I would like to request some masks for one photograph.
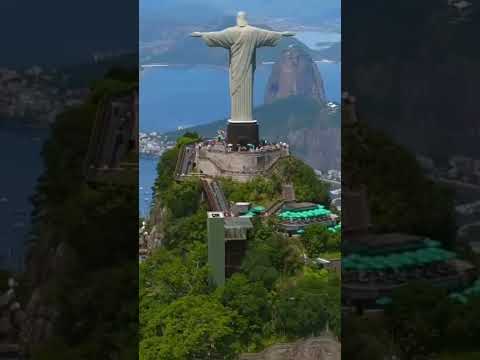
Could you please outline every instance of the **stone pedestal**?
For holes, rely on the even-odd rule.
[[[205,147],[198,149],[195,157],[198,171],[204,175],[211,177],[227,177],[240,182],[246,182],[257,176],[264,176],[274,166],[277,161],[289,155],[289,150],[285,148],[272,149],[260,151],[228,151],[225,149],[221,151],[213,149],[209,150]]]
[[[227,131],[226,142],[233,145],[234,149],[236,149],[238,145],[242,146],[246,146],[248,144],[252,144],[257,147],[259,143],[259,128],[257,122],[232,122],[228,121]]]

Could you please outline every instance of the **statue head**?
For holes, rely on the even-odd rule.
[[[237,15],[237,26],[242,27],[244,27],[248,25],[248,22],[246,18],[247,16],[246,12],[242,11],[239,11]]]

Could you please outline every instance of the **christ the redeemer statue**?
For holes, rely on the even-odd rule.
[[[214,32],[195,32],[190,35],[202,38],[209,47],[222,47],[230,50],[230,84],[231,106],[231,116],[230,123],[255,123],[252,117],[253,93],[253,85],[256,60],[256,48],[267,46],[275,46],[283,36],[293,36],[294,34],[290,32],[277,32],[258,28],[248,25],[245,12],[239,12],[237,16],[237,26],[227,28],[222,31]]]

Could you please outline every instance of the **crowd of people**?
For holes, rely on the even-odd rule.
[[[199,144],[199,148],[205,148],[209,151],[227,152],[231,152],[235,151],[240,152],[263,152],[281,150],[289,150],[289,146],[286,142],[271,143],[263,139],[257,146],[255,144],[237,145],[225,142],[224,138],[219,136],[218,138],[206,140]]]

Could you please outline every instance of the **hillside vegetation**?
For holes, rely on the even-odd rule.
[[[379,232],[402,232],[421,235],[444,241],[448,246],[453,238],[455,226],[453,195],[448,189],[437,184],[425,177],[422,170],[413,155],[402,146],[395,143],[387,136],[381,132],[372,130],[362,122],[351,127],[346,125],[342,132],[342,167],[344,174],[348,175],[347,184],[367,184],[368,199],[372,216],[372,222]]]
[[[135,292],[138,266],[137,243],[131,239],[138,233],[137,222],[131,220],[137,218],[138,191],[135,184],[124,186],[87,184],[83,175],[85,159],[100,99],[105,95],[117,93],[136,86],[135,79],[136,70],[115,70],[92,86],[92,96],[85,104],[68,110],[60,115],[52,128],[52,135],[43,148],[45,171],[39,180],[33,200],[34,210],[33,232],[36,238],[31,244],[26,277],[31,302],[27,310],[26,333],[31,335],[26,340],[34,359],[128,359],[136,356],[137,342],[137,310],[138,300]],[[52,331],[46,332],[45,327],[50,327]],[[52,318],[47,314],[58,314]]]
[[[304,263],[303,255],[310,242],[316,241],[316,236],[312,235],[305,239],[289,238],[277,231],[275,220],[263,221],[254,218],[254,229],[248,234],[248,247],[241,271],[228,279],[223,287],[213,288],[208,282],[206,215],[206,206],[201,200],[198,179],[176,183],[173,178],[174,161],[181,143],[195,141],[194,133],[178,139],[178,146],[164,153],[160,160],[155,188],[155,209],[162,209],[163,216],[157,219],[166,232],[162,244],[140,267],[140,360],[235,359],[239,353],[259,351],[272,344],[321,333],[328,322],[338,336],[340,332],[340,280],[338,275]],[[256,203],[266,204],[280,193],[282,182],[291,181],[298,187],[300,200],[327,202],[328,197],[325,185],[320,182],[311,168],[295,158],[289,158],[282,161],[270,177],[256,179],[244,184],[225,179],[220,179],[230,200],[250,200]],[[322,230],[313,233],[329,233]]]
[[[260,124],[260,136],[272,141],[277,140],[286,140],[289,133],[293,131],[306,128],[311,130],[316,123],[322,128],[341,128],[340,111],[331,112],[326,109],[319,103],[316,100],[301,96],[292,96],[287,98],[278,100],[273,103],[260,106],[254,109],[253,116]],[[211,138],[216,136],[218,130],[226,128],[226,119],[222,119],[210,123],[189,128],[188,130],[196,133],[205,138]],[[164,134],[172,140],[182,135],[182,131],[175,131]]]

